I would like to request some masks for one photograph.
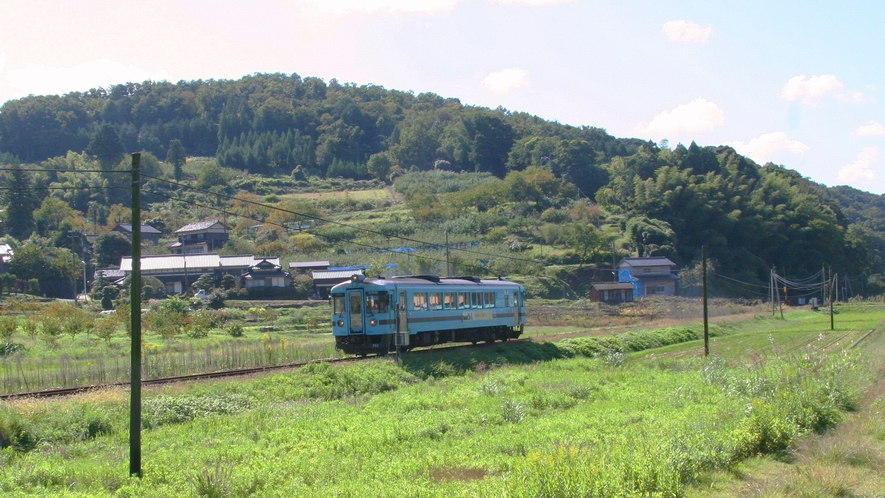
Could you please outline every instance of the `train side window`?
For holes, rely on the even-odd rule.
[[[483,293],[479,292],[472,292],[471,295],[471,307],[476,309],[477,308],[483,308]]]
[[[458,293],[458,309],[466,309],[470,307],[469,303],[470,293]]]
[[[511,295],[509,293],[505,292],[504,297],[504,307],[507,308],[511,307],[511,302],[510,304],[511,299]]]
[[[444,295],[444,309],[456,309],[456,298],[457,294],[454,292],[446,292]]]
[[[333,294],[332,296],[333,314],[345,314],[345,298],[344,294]]]
[[[389,305],[390,301],[388,292],[369,292],[366,296],[366,309],[371,313],[387,313],[389,310]]]
[[[427,293],[423,292],[417,292],[413,294],[413,302],[414,310],[428,310],[428,304]]]
[[[484,304],[485,308],[494,308],[495,306],[495,293],[493,292],[486,292],[485,295],[484,300]]]
[[[443,296],[441,292],[431,292],[430,295],[430,308],[434,310],[438,310],[442,309],[443,305]]]

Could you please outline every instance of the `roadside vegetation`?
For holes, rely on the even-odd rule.
[[[12,495],[219,496],[667,496],[704,495],[709,488],[728,496],[756,482],[746,473],[767,467],[817,469],[801,452],[846,423],[867,421],[868,443],[861,448],[810,452],[808,459],[837,462],[860,478],[840,481],[841,497],[885,492],[876,462],[882,462],[881,428],[873,423],[880,403],[874,375],[880,371],[884,306],[865,304],[839,305],[835,331],[829,331],[829,315],[807,311],[788,312],[785,321],[761,314],[724,322],[713,328],[712,355],[704,359],[696,325],[651,328],[627,334],[550,342],[515,343],[406,356],[402,364],[382,359],[346,365],[317,364],[297,370],[244,380],[197,383],[145,390],[144,479],[127,478],[127,393],[112,389],[66,399],[45,401],[17,400],[0,404],[0,491]],[[826,474],[787,472],[792,480],[758,487],[774,495],[794,495],[800,484],[816,490],[834,489]],[[857,349],[850,346],[872,329]]]

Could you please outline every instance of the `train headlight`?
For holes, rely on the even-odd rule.
[[[372,327],[373,326],[377,325],[377,320],[373,318],[374,319],[370,319],[369,323]]]
[[[339,327],[343,327],[344,326],[344,322],[343,320],[339,320],[338,319],[337,324]]]

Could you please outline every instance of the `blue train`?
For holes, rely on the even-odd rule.
[[[525,322],[525,290],[522,285],[504,280],[483,280],[477,277],[443,277],[424,275],[383,278],[369,278],[355,274],[350,281],[336,285],[331,290],[333,334],[336,340],[336,348],[348,354],[385,354],[398,348],[402,351],[414,348],[450,342],[485,342],[504,341],[521,336]]]

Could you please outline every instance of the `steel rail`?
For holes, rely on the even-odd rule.
[[[347,356],[349,357],[319,359],[278,365],[222,370],[211,372],[145,379],[140,383],[144,386],[170,384],[191,381],[236,377],[280,370],[294,369],[315,363],[337,363],[352,362],[375,359],[382,356],[365,357],[357,356]],[[38,391],[4,394],[0,394],[0,400],[4,401],[13,399],[28,398],[46,398],[67,396],[100,390],[130,386],[130,382],[123,381],[109,383],[42,390]],[[478,344],[463,344],[424,349],[408,352],[412,355],[436,351],[462,348],[485,347],[495,345],[478,343]],[[523,342],[529,339],[510,339],[506,342]]]

